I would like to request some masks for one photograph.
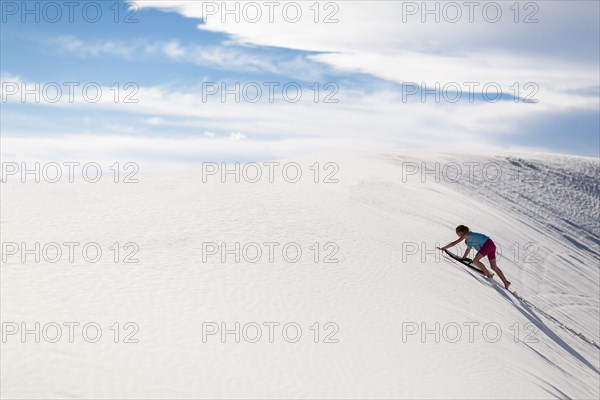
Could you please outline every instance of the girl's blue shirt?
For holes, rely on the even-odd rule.
[[[469,238],[466,242],[467,246],[470,247],[475,248],[478,252],[484,244],[489,238],[489,237],[483,234],[474,232],[469,232],[470,237]]]

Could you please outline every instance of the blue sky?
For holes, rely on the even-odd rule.
[[[130,6],[135,22],[126,24],[127,2],[96,1],[102,8],[102,16],[95,24],[85,20],[80,10],[86,2],[78,3],[72,23],[66,15],[68,8],[59,1],[64,15],[53,24],[43,15],[44,2],[38,2],[39,22],[31,14],[21,21],[23,2],[3,2],[1,50],[3,157],[26,155],[38,138],[43,138],[35,155],[50,154],[57,146],[74,153],[94,154],[85,141],[90,138],[124,146],[122,151],[148,152],[148,156],[198,161],[217,156],[235,160],[269,158],[333,148],[387,149],[408,148],[472,151],[538,150],[597,157],[600,145],[598,54],[599,17],[598,2],[536,2],[538,9],[520,9],[519,20],[533,11],[538,23],[515,23],[508,2],[502,2],[504,17],[494,24],[476,15],[474,22],[421,21],[420,16],[408,15],[407,23],[399,23],[406,10],[396,2],[335,2],[335,8],[322,1],[320,19],[333,10],[337,23],[314,22],[309,3],[303,2],[304,18],[293,24],[275,12],[274,22],[221,21],[222,9],[213,15],[205,15],[208,2],[184,1],[139,1]],[[57,103],[22,101],[19,93],[6,96],[6,84],[31,87],[37,82],[42,86],[55,81],[65,90],[64,82],[96,83],[103,88],[102,100],[93,104],[82,100],[78,89],[71,103],[64,92]],[[246,87],[251,98],[257,85],[264,91],[258,102],[234,101],[233,94],[221,101],[219,94],[203,98],[207,85],[233,87]],[[503,96],[496,103],[483,99],[480,87],[491,84],[502,89]],[[303,97],[297,102],[286,101],[279,89],[288,83],[300,88]],[[135,104],[112,101],[110,87],[117,83],[121,95],[132,94]],[[472,100],[464,93],[466,81],[479,83]],[[265,83],[278,84],[273,102],[265,95]],[[430,91],[423,102],[422,91],[412,91],[414,81]],[[435,101],[436,84],[443,89],[440,101]],[[524,102],[524,97],[535,92],[535,103]],[[116,3],[121,7],[117,23],[113,17]],[[464,90],[460,100],[453,102],[458,90]],[[515,83],[521,89],[520,96],[514,97]],[[535,89],[524,90],[527,83],[535,83]]]

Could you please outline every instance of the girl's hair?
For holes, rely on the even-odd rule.
[[[459,225],[456,227],[456,231],[461,233],[464,234],[470,232],[470,228],[464,225]]]

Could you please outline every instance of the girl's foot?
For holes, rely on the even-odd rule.
[[[511,284],[511,282],[507,281],[505,283],[505,288],[507,291],[509,287]]]
[[[489,273],[486,277],[489,279],[491,279],[495,276],[494,275],[493,273]]]

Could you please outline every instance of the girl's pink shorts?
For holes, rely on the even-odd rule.
[[[487,256],[489,260],[495,260],[496,258],[496,247],[494,243],[491,239],[487,239],[486,241],[477,254],[481,254],[483,256],[480,258]]]

